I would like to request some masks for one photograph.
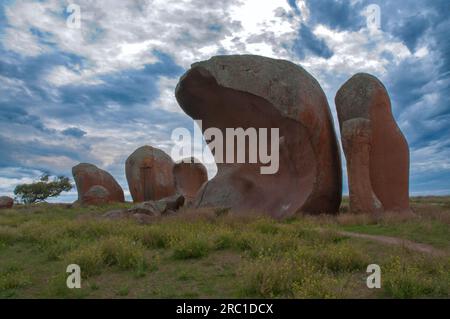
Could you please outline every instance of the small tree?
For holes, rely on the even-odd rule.
[[[37,202],[45,202],[46,199],[59,196],[63,191],[70,191],[73,187],[68,177],[61,176],[53,178],[51,181],[49,174],[45,174],[40,177],[39,181],[29,184],[22,184],[15,187],[14,193],[20,200],[26,204],[36,203]]]

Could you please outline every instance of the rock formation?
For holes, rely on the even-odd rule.
[[[144,146],[139,148],[130,155],[126,161],[125,170],[130,192],[134,202],[140,202],[152,200],[156,200],[176,194],[173,172],[174,163],[170,156],[161,150],[150,146]]]
[[[131,218],[142,224],[147,224],[151,222],[160,217],[174,214],[178,210],[183,206],[185,200],[183,196],[178,194],[168,197],[155,201],[149,201],[137,204],[137,205],[129,209],[114,210],[106,213],[101,217],[113,220],[123,219],[127,219]]]
[[[187,202],[193,201],[198,191],[204,183],[208,180],[208,176],[207,171],[205,166],[196,159],[191,157],[180,161],[175,164],[173,169],[173,173],[175,180],[175,185],[178,193],[182,194],[185,198]]]
[[[349,181],[350,199],[350,210],[356,213],[360,212],[373,213],[384,211],[409,211],[409,148],[406,140],[396,123],[391,110],[391,102],[385,87],[376,77],[368,74],[356,74],[343,85],[338,91],[335,99],[341,133],[341,137],[347,162],[347,169]]]
[[[270,213],[273,217],[288,217],[299,211],[313,213],[336,213],[340,205],[341,197],[341,167],[339,151],[331,115],[326,97],[318,82],[307,72],[299,66],[287,61],[249,55],[239,56],[218,56],[206,61],[195,63],[181,78],[176,89],[176,98],[182,109],[195,120],[202,120],[203,134],[209,128],[217,128],[226,136],[226,128],[265,128],[270,132],[272,128],[279,128],[279,170],[274,174],[261,174],[261,167],[268,166],[259,157],[257,163],[249,163],[247,155],[246,163],[218,163],[218,173],[213,179],[203,185],[195,200],[195,207],[224,207],[243,212],[250,210]],[[271,140],[272,135],[267,133],[267,140]],[[245,151],[248,156],[249,150],[248,145]],[[269,147],[269,154],[273,147]],[[231,150],[225,150],[225,154]]]
[[[12,208],[14,204],[14,200],[11,198],[7,196],[1,196],[0,199],[0,209],[7,209]]]
[[[78,193],[78,203],[85,205],[95,205],[113,202],[124,202],[124,195],[123,190],[111,174],[91,164],[82,163],[72,168],[72,172],[76,185]]]

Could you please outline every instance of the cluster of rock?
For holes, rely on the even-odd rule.
[[[141,220],[145,220],[144,216],[153,217],[170,213],[179,209],[186,202],[188,203],[194,199],[197,192],[208,179],[206,168],[194,158],[188,158],[176,163],[162,150],[149,146],[142,146],[135,151],[126,159],[125,170],[130,192],[135,203],[142,203],[131,209],[108,212],[105,216],[110,218],[125,217],[133,217]],[[84,205],[101,205],[116,202],[124,202],[124,192],[116,180],[107,172],[91,164],[84,163],[74,166],[72,170],[78,193],[78,203]]]
[[[128,157],[125,166],[126,176],[131,195],[134,202],[144,202],[152,200],[157,200],[178,194],[182,195],[189,204],[192,201],[200,188],[208,179],[207,171],[204,165],[196,159],[192,157],[186,158],[176,163],[172,159],[168,154],[161,150],[150,146],[144,146],[139,148]]]
[[[149,223],[158,218],[164,216],[173,215],[184,205],[185,199],[183,195],[178,194],[158,200],[152,201],[154,200],[143,202],[129,209],[121,209],[110,211],[106,213],[101,217],[112,220],[119,219],[133,219],[140,223],[145,224]]]
[[[219,56],[194,64],[181,78],[176,89],[176,98],[183,111],[195,120],[202,120],[203,132],[212,126],[225,133],[225,128],[280,128],[280,154],[279,171],[272,175],[261,175],[259,169],[262,164],[218,163],[218,174],[204,185],[195,200],[195,207],[216,206],[225,207],[244,212],[248,210],[265,211],[276,217],[288,217],[298,212],[317,213],[338,213],[341,200],[341,169],[340,152],[327,99],[320,85],[307,71],[291,62],[250,55]],[[408,145],[392,115],[389,97],[382,83],[371,75],[359,74],[349,80],[338,92],[336,102],[349,179],[350,211],[375,213],[386,210],[395,211],[409,210],[408,197],[409,155]]]
[[[175,94],[177,101],[186,114],[195,120],[202,120],[203,133],[209,128],[217,128],[225,135],[227,128],[279,129],[279,169],[275,174],[261,175],[260,169],[264,163],[217,163],[219,173],[209,181],[205,167],[192,158],[176,163],[163,151],[150,146],[143,146],[129,156],[125,165],[126,176],[133,201],[140,204],[130,209],[113,211],[106,214],[107,218],[133,218],[143,222],[174,212],[186,201],[195,207],[221,207],[240,212],[253,211],[266,212],[277,218],[289,217],[299,212],[317,214],[339,212],[342,194],[342,177],[340,151],[327,99],[319,83],[303,68],[291,62],[250,55],[219,56],[195,64],[180,78]],[[351,212],[409,211],[408,183],[409,173],[409,153],[408,144],[393,118],[389,96],[383,84],[372,75],[358,73],[345,83],[338,92],[335,99],[348,174]],[[81,164],[72,168],[81,204],[100,204],[124,201],[123,190],[110,174],[90,164]]]
[[[6,196],[1,196],[0,199],[0,209],[8,209],[12,208],[14,204],[14,200],[10,197]]]

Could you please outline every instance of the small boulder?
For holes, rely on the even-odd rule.
[[[149,223],[159,217],[174,214],[179,208],[183,206],[184,202],[184,198],[181,194],[177,194],[170,197],[164,198],[160,200],[156,201],[149,201],[140,203],[129,209],[115,210],[110,211],[105,214],[101,217],[113,220],[132,218],[141,223],[145,224]]]
[[[165,214],[170,211],[176,211],[183,205],[185,200],[183,195],[177,194],[172,196],[161,199],[157,201],[149,201],[141,203],[130,209],[127,211],[133,214],[144,214],[154,216],[160,216]]]
[[[149,201],[141,203],[140,203],[133,207],[127,210],[132,214],[141,214],[158,217],[156,216],[161,216],[162,212],[164,209],[163,205],[162,205],[155,201]]]
[[[184,205],[185,201],[185,197],[181,194],[175,194],[175,195],[168,197],[162,199],[157,202],[161,204],[162,204],[164,208],[164,212],[169,211],[167,210],[176,211]]]
[[[78,193],[78,203],[82,205],[91,204],[95,205],[113,202],[124,202],[125,200],[124,193],[121,187],[111,174],[91,164],[82,163],[72,168],[73,175],[76,185]]]
[[[203,164],[196,159],[192,157],[179,161],[175,164],[173,169],[173,173],[175,180],[175,184],[177,192],[182,193],[188,203],[194,200],[197,193],[203,184],[208,181],[208,176],[206,168]]]
[[[1,196],[0,199],[0,209],[8,209],[12,208],[14,204],[14,200],[10,197],[6,196]]]

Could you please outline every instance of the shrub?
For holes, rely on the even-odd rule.
[[[450,283],[450,279],[448,275],[448,269],[437,261],[431,262],[425,267],[419,263],[404,262],[398,255],[389,261],[382,269],[384,270],[383,275],[383,282],[384,292],[387,296],[395,298],[421,298],[429,296],[434,297],[448,297],[450,293],[448,289]]]
[[[59,196],[63,191],[70,191],[73,187],[68,177],[60,176],[56,177],[51,181],[48,174],[43,174],[39,180],[39,181],[29,184],[22,184],[15,187],[14,193],[18,198],[20,200],[26,204],[45,201],[46,199]]]
[[[183,240],[177,242],[174,246],[173,257],[176,259],[183,259],[200,258],[206,256],[209,252],[210,246],[205,238],[199,236],[195,236],[191,238],[186,238]]]
[[[279,227],[276,225],[274,220],[266,219],[260,219],[262,220],[258,220],[254,225],[254,226],[256,230],[263,234],[272,235],[277,234],[279,231]]]
[[[233,247],[241,251],[250,251],[254,249],[257,249],[258,247],[257,245],[260,237],[257,234],[249,232],[235,232],[234,238],[234,242]]]
[[[0,292],[7,290],[23,287],[27,286],[27,285],[31,284],[30,280],[28,276],[24,274],[21,268],[15,265],[10,265],[0,272]]]
[[[291,296],[292,292],[292,284],[295,279],[295,266],[291,261],[284,259],[277,260],[269,258],[260,258],[243,266],[239,273],[243,279],[242,286],[242,291],[243,297],[260,297],[264,298],[285,297]]]
[[[216,235],[216,236],[214,240],[214,248],[217,250],[223,250],[232,248],[234,244],[234,238],[233,232],[229,231],[223,231]]]
[[[66,256],[66,264],[76,264],[80,266],[81,272],[81,276],[84,278],[100,274],[103,264],[102,257],[102,253],[100,245],[96,244],[83,247],[68,253]]]
[[[159,228],[149,228],[142,234],[141,239],[143,245],[149,248],[167,248],[170,244],[170,237],[168,233],[163,230]]]
[[[116,266],[122,270],[128,270],[133,269],[138,272],[146,269],[147,265],[143,252],[143,248],[140,244],[125,237],[120,237],[116,236],[103,239],[96,243],[73,251],[68,253],[66,257],[67,263],[72,264],[70,263],[78,264],[81,270],[81,274],[87,277],[100,274],[102,266]]]
[[[296,266],[297,272],[296,280],[293,284],[292,289],[292,294],[294,298],[337,298],[338,296],[336,287],[339,285],[335,275],[324,271],[309,261],[301,260],[297,260]]]
[[[110,237],[100,242],[101,254],[104,265],[116,265],[123,270],[136,269],[140,268],[145,267],[146,264],[143,252],[143,248],[138,242],[132,241],[125,237]]]
[[[70,238],[62,238],[46,245],[45,250],[46,251],[48,260],[57,260],[61,258],[64,254],[76,248],[80,245],[80,242],[74,239]]]
[[[21,239],[21,235],[19,231],[15,228],[10,227],[0,226],[0,244],[3,243],[9,245]]]
[[[294,254],[279,256],[263,256],[246,263],[240,270],[240,274],[242,279],[241,290],[243,297],[258,298],[335,298],[340,296],[337,287],[339,287],[339,282],[334,275],[329,273],[309,260]]]
[[[351,245],[346,244],[344,245],[331,245],[313,248],[314,249],[302,251],[306,258],[309,258],[319,266],[323,267],[335,273],[341,272],[364,271],[369,263],[367,256]]]

